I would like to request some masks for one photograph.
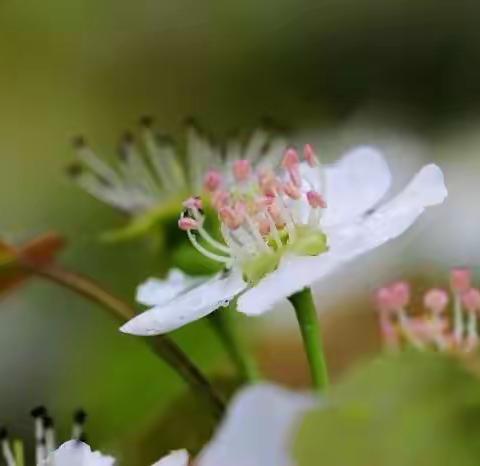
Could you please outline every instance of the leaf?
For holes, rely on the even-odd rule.
[[[407,352],[397,355],[389,355],[376,360],[357,370],[332,391],[330,406],[308,414],[302,424],[295,446],[295,454],[298,466],[338,465],[365,466],[471,466],[478,465],[480,451],[480,382],[458,359],[434,353]]]

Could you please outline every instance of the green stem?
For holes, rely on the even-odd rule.
[[[288,297],[295,310],[297,319],[303,339],[304,347],[306,353],[310,368],[313,385],[317,391],[322,392],[328,387],[328,374],[323,345],[320,327],[311,290],[309,287]]]
[[[243,343],[236,330],[235,317],[232,307],[232,303],[228,308],[220,308],[208,316],[208,319],[234,365],[243,381],[250,382],[256,382],[259,378],[259,374],[253,359]]]
[[[100,305],[110,312],[119,322],[123,323],[137,315],[135,309],[126,302],[115,296],[91,279],[78,273],[67,270],[56,264],[50,264],[46,266],[38,266],[27,263],[22,263],[23,267],[34,274],[64,287]],[[220,418],[225,408],[224,402],[209,381],[181,349],[167,336],[161,335],[146,339],[155,352],[181,376],[198,396],[202,397],[212,410],[215,417]]]

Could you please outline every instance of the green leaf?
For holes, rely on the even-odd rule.
[[[473,466],[480,463],[480,383],[476,377],[466,369],[460,360],[435,353],[406,352],[398,355],[388,355],[374,361],[357,370],[332,391],[329,407],[317,410],[307,415],[302,424],[295,446],[295,454],[298,466],[338,465],[363,466]]]

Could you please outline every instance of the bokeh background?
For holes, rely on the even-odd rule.
[[[381,146],[395,173],[395,187],[401,186],[425,161],[437,161],[446,172],[450,196],[447,204],[430,212],[406,236],[355,263],[317,288],[317,301],[322,312],[330,362],[338,375],[354,361],[376,351],[378,344],[370,296],[374,287],[392,278],[409,277],[417,281],[419,288],[445,281],[450,264],[477,265],[480,227],[477,205],[480,198],[479,173],[480,33],[478,27],[480,5],[472,0],[451,2],[400,0],[323,1],[293,0],[263,1],[148,1],[17,2],[3,0],[0,5],[0,230],[4,238],[17,242],[54,228],[70,240],[62,262],[94,277],[130,301],[140,280],[165,270],[161,255],[155,254],[146,240],[105,246],[98,239],[101,233],[123,223],[122,217],[74,187],[65,176],[65,166],[74,160],[70,140],[79,133],[85,134],[99,153],[112,157],[122,131],[136,127],[140,115],[154,115],[157,127],[181,137],[185,117],[193,116],[220,138],[233,130],[254,128],[265,116],[287,130],[293,143],[313,142],[324,161],[332,160],[357,143]],[[90,413],[89,433],[93,444],[116,450],[127,464],[144,464],[140,446],[148,439],[154,454],[182,443],[165,445],[170,425],[161,420],[168,411],[169,419],[206,416],[201,406],[193,402],[183,414],[171,402],[185,391],[179,378],[138,340],[118,333],[117,326],[104,311],[62,289],[36,280],[0,301],[0,422],[8,424],[17,436],[32,437],[29,409],[40,402],[52,408],[66,436],[71,410],[83,405]],[[254,329],[252,345],[266,373],[293,386],[308,382],[299,341],[288,307],[272,315],[243,323]],[[176,332],[174,337],[202,368],[212,374],[226,370],[227,361],[210,329],[202,322]]]

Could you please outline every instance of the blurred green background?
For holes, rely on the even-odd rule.
[[[369,309],[369,292],[385,278],[416,273],[438,281],[446,272],[445,265],[476,262],[478,182],[478,106],[480,99],[480,5],[472,0],[450,2],[401,0],[273,1],[136,1],[28,2],[0,1],[0,230],[5,237],[17,242],[52,228],[66,235],[70,244],[63,256],[64,263],[101,281],[130,301],[137,283],[166,267],[145,241],[106,246],[98,242],[99,233],[122,224],[122,218],[69,183],[63,169],[73,158],[69,140],[79,133],[85,134],[99,153],[112,157],[121,132],[136,125],[140,115],[154,114],[157,128],[180,135],[184,118],[192,115],[220,136],[239,128],[253,128],[264,116],[289,129],[294,141],[313,142],[324,159],[332,159],[355,143],[373,143],[382,147],[397,173],[397,184],[403,183],[424,160],[437,160],[446,170],[451,200],[392,247],[386,247],[342,274],[341,287],[329,282],[318,289],[324,308]],[[178,377],[135,339],[118,333],[116,324],[100,309],[52,285],[32,280],[27,287],[0,302],[0,422],[10,425],[15,435],[32,436],[28,412],[34,404],[47,403],[67,430],[69,412],[81,404],[91,413],[90,436],[94,445],[109,445],[135,465],[135,433],[147,431],[184,387]],[[291,383],[303,383],[289,344],[276,348],[276,331],[297,337],[286,310],[272,318],[278,325],[268,332],[257,320],[259,353],[270,372],[289,382],[281,363],[292,365]],[[352,350],[339,358],[339,367],[345,367],[352,356],[376,348],[370,314],[347,318],[339,311],[337,321],[327,325],[327,329],[342,329],[342,339],[329,337],[333,345]],[[175,337],[201,367],[211,372],[225,367],[225,359],[210,329],[200,322],[176,333]],[[365,320],[369,329],[360,335],[347,328]],[[191,410],[202,416],[202,406],[194,405]],[[362,274],[367,263],[372,273]]]

